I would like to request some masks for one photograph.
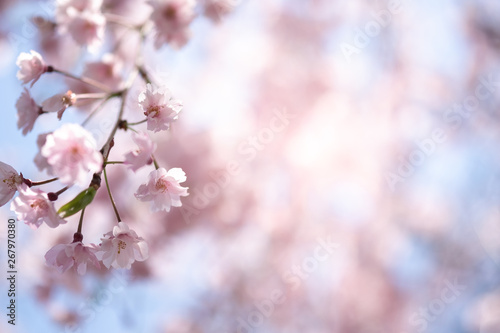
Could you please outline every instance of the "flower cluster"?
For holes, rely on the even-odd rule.
[[[169,130],[183,108],[183,103],[174,97],[170,90],[162,84],[151,80],[151,75],[142,63],[141,47],[135,48],[133,52],[123,51],[123,42],[133,33],[141,44],[148,43],[154,35],[154,47],[159,48],[166,44],[173,48],[184,47],[191,35],[190,26],[199,12],[215,22],[233,9],[232,2],[225,0],[151,0],[144,2],[150,11],[142,23],[121,16],[101,0],[56,0],[54,20],[42,19],[37,21],[44,37],[49,31],[56,37],[66,35],[84,51],[100,51],[101,57],[79,65],[84,70],[81,75],[71,73],[58,66],[34,50],[20,53],[16,63],[19,68],[16,76],[25,86],[16,103],[18,126],[24,136],[33,131],[39,118],[54,115],[54,120],[63,121],[66,113],[77,110],[90,112],[82,123],[67,122],[49,132],[39,133],[36,142],[38,149],[34,162],[39,171],[53,177],[42,181],[31,181],[6,163],[0,162],[0,207],[11,201],[10,207],[19,219],[33,229],[41,228],[44,222],[51,229],[67,223],[72,215],[81,214],[72,242],[54,245],[45,255],[47,265],[55,268],[62,273],[73,267],[79,274],[84,274],[89,264],[97,268],[102,264],[107,268],[130,268],[135,261],[145,261],[148,257],[148,243],[122,221],[107,176],[107,167],[112,164],[121,164],[128,169],[132,178],[138,170],[145,167],[152,168],[147,179],[137,189],[131,200],[151,202],[151,212],[169,212],[172,207],[182,207],[181,197],[188,196],[188,187],[181,186],[187,179],[183,169],[176,167],[165,169],[154,155],[158,147],[147,131],[157,134]],[[106,181],[106,186],[117,224],[101,238],[99,244],[83,243],[84,213],[100,189],[102,180]],[[39,103],[33,98],[30,90],[49,73],[64,76],[67,87],[48,96]],[[97,139],[86,127],[87,122],[103,110],[114,108],[117,115],[109,134]],[[110,160],[111,149],[119,143],[114,136],[121,130],[130,134],[136,149],[122,150],[122,160]],[[62,187],[58,192],[43,191],[41,186],[58,181]],[[72,187],[80,188],[81,192],[73,198],[65,197],[65,191]],[[139,95],[131,103],[129,90],[138,86],[143,87]],[[112,45],[101,49],[109,34]],[[113,99],[119,101],[118,110],[108,102]]]

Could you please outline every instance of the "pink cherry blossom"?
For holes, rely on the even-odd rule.
[[[19,194],[13,201],[10,208],[16,213],[18,220],[22,220],[33,229],[37,229],[44,221],[49,227],[54,228],[62,224],[67,223],[56,212],[53,202],[49,200],[47,194],[39,189],[31,189],[24,184],[21,184],[18,188]]]
[[[152,155],[156,149],[156,144],[152,142],[148,135],[142,132],[140,133],[133,133],[132,138],[139,148],[126,154],[124,164],[128,165],[131,170],[136,171],[144,165],[152,163]]]
[[[140,237],[123,222],[119,222],[117,227],[116,225],[112,231],[105,234],[105,238],[101,238],[100,250],[96,253],[98,257],[109,270],[110,267],[119,268],[124,268],[131,269],[131,264],[135,261],[145,261],[148,257],[148,246],[142,237]]]
[[[39,150],[38,154],[35,156],[34,161],[35,165],[37,166],[40,171],[43,171],[45,168],[49,174],[53,174],[52,167],[47,161],[47,160],[48,159],[41,154],[41,149],[45,144],[47,136],[52,133],[43,133],[38,135],[37,141],[37,145]]]
[[[63,23],[67,20],[70,15],[71,14],[67,12],[75,11],[80,12],[88,11],[95,12],[99,11],[102,5],[102,0],[57,0],[56,15],[56,19],[59,24]]]
[[[87,176],[88,172],[98,172],[102,170],[103,159],[101,154],[97,150],[95,140],[90,133],[79,125],[75,124],[66,124],[47,136],[46,141],[41,150],[41,155],[47,158],[47,162],[52,168],[52,174],[58,177],[63,184],[71,184],[75,183],[82,186],[86,185]]]
[[[203,2],[204,10],[204,15],[211,19],[211,20],[215,22],[219,22],[222,18],[230,13],[235,8],[236,4],[236,0],[206,0]]]
[[[70,89],[66,93],[62,94],[57,94],[49,98],[42,102],[43,111],[50,112],[57,112],[58,119],[61,119],[63,114],[67,107],[71,106],[75,103],[77,99],[76,95]]]
[[[155,23],[156,33],[155,48],[160,48],[163,44],[167,43],[174,48],[179,48],[185,45],[189,39],[190,35],[189,26],[195,16],[195,11],[194,11],[196,3],[194,0],[151,0],[147,3],[153,7],[153,12],[150,19]]]
[[[182,196],[187,196],[188,187],[183,187],[179,184],[187,180],[184,171],[180,168],[172,168],[167,172],[164,168],[160,168],[149,173],[149,179],[147,183],[140,186],[135,194],[136,198],[142,201],[152,201],[151,210],[154,212],[163,210],[169,212],[171,206],[176,207],[181,207],[182,205],[180,198]]]
[[[87,46],[89,50],[94,51],[100,46],[103,40],[106,20],[102,13],[87,11],[80,12],[70,9],[68,10],[70,18],[67,23],[67,29],[69,33],[78,45]]]
[[[41,113],[41,109],[36,103],[31,96],[28,90],[25,88],[21,95],[18,99],[16,103],[17,112],[18,120],[17,125],[18,129],[23,129],[21,134],[25,135],[32,130],[35,122],[38,117]]]
[[[102,43],[104,36],[104,31],[106,20],[100,10],[102,6],[102,0],[63,0],[58,2],[56,10],[56,22],[58,23],[61,33],[69,33],[75,42],[82,46],[87,46],[90,50],[94,50]]]
[[[17,186],[23,183],[23,179],[22,178],[13,167],[0,161],[0,206],[2,206],[12,199],[17,190]]]
[[[30,53],[21,53],[17,59],[16,64],[20,69],[17,73],[17,78],[25,84],[32,81],[31,86],[38,80],[43,73],[47,72],[48,67],[45,63],[43,59],[40,54],[35,51],[31,50]]]
[[[173,98],[169,90],[164,87],[154,89],[151,84],[147,84],[146,90],[139,95],[139,104],[147,118],[147,129],[156,132],[168,129],[171,122],[172,122],[178,118],[178,114],[182,109],[182,102]]]
[[[88,263],[93,264],[95,267],[100,268],[99,262],[95,254],[97,248],[93,243],[90,246],[84,245],[80,242],[74,242],[70,244],[58,244],[51,248],[45,255],[46,262],[48,266],[54,267],[61,273],[63,273],[72,267],[76,269],[77,273],[81,275],[85,274]]]

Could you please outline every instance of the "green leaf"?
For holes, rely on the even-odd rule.
[[[72,200],[61,207],[58,211],[62,218],[66,218],[75,214],[84,208],[92,202],[94,198],[96,193],[96,189],[94,187],[90,187],[80,193]]]

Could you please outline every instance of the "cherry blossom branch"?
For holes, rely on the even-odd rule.
[[[110,190],[109,184],[105,167],[104,166],[103,170],[106,186],[110,200],[112,204],[117,220],[117,222],[121,222],[121,218],[119,214],[114,200]]]
[[[135,80],[137,73],[135,72],[130,75],[125,89],[120,92],[120,96],[122,99],[119,112],[114,126],[108,138],[108,139],[101,150],[103,152],[107,150],[109,155],[109,149],[111,148],[110,146],[116,132],[120,126],[121,123],[123,122],[122,117],[124,112],[125,104],[128,93],[131,86]],[[107,154],[105,160],[106,161],[107,159]]]
[[[107,87],[99,82],[89,78],[83,77],[79,77],[72,74],[55,68],[51,66],[48,66],[47,72],[53,72],[58,73],[65,76],[82,82],[93,86],[99,89],[109,93],[111,92]]]
[[[96,190],[100,187],[100,174],[104,172],[104,176],[107,189],[115,214],[119,223],[121,219],[117,209],[109,187],[109,185],[105,168],[110,151],[114,143],[114,137],[118,129],[123,122],[122,117],[124,112],[125,104],[128,92],[136,77],[138,73],[132,73],[130,76],[125,89],[119,93],[122,100],[116,122],[106,142],[103,146],[101,150],[103,157],[104,163],[102,171],[98,173],[94,174],[94,178],[92,181],[91,186],[94,182],[94,179],[99,178],[99,184],[95,184]]]
[[[105,163],[106,165],[111,164],[122,164],[125,162],[121,161],[106,161]]]

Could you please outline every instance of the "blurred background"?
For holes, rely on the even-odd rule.
[[[151,170],[144,168],[135,174],[120,166],[109,166],[110,183],[123,219],[150,243],[150,259],[135,263],[131,270],[90,270],[83,278],[71,270],[62,275],[45,265],[43,255],[52,245],[70,240],[79,218],[73,217],[60,227],[32,230],[21,222],[17,223],[17,320],[15,328],[7,323],[7,281],[0,278],[1,332],[108,332],[327,333],[500,332],[500,167],[499,148],[500,64],[500,2],[485,0],[402,1],[328,0],[234,0],[229,14],[210,19],[201,15],[191,24],[192,35],[187,45],[177,51],[166,45],[157,52],[150,37],[143,49],[144,62],[158,82],[164,82],[185,107],[170,132],[152,136],[159,147],[156,156],[163,167],[181,167],[187,174],[190,196],[183,199],[183,206],[168,213],[149,213],[149,204],[137,201],[133,194]],[[60,124],[54,117],[41,117],[32,132],[25,136],[17,129],[15,104],[22,91],[15,63],[18,53],[36,49],[50,63],[78,74],[86,62],[102,58],[76,46],[68,36],[58,36],[51,25],[34,23],[53,19],[54,5],[47,1],[0,1],[0,75],[2,110],[0,125],[0,159],[35,181],[48,178],[34,167],[37,134],[55,130],[64,122],[80,122],[88,116],[88,108],[69,109]],[[106,192],[100,190],[96,201],[85,212],[84,241],[98,244],[102,235],[116,223]],[[150,11],[145,2],[104,0],[106,11],[138,21]],[[44,75],[31,91],[37,102],[68,89],[72,83],[54,75]],[[111,103],[86,126],[100,142],[106,139],[119,105]],[[106,43],[123,34],[124,42],[115,53],[125,60],[138,37],[111,26],[107,31]],[[6,220],[14,215],[7,205],[0,207],[1,267],[7,276]],[[116,159],[134,147],[129,133],[119,132],[111,155]],[[143,86],[132,89],[127,106],[135,104]],[[127,119],[141,119],[136,107],[126,109]],[[69,191],[62,200],[69,200],[77,191]]]

